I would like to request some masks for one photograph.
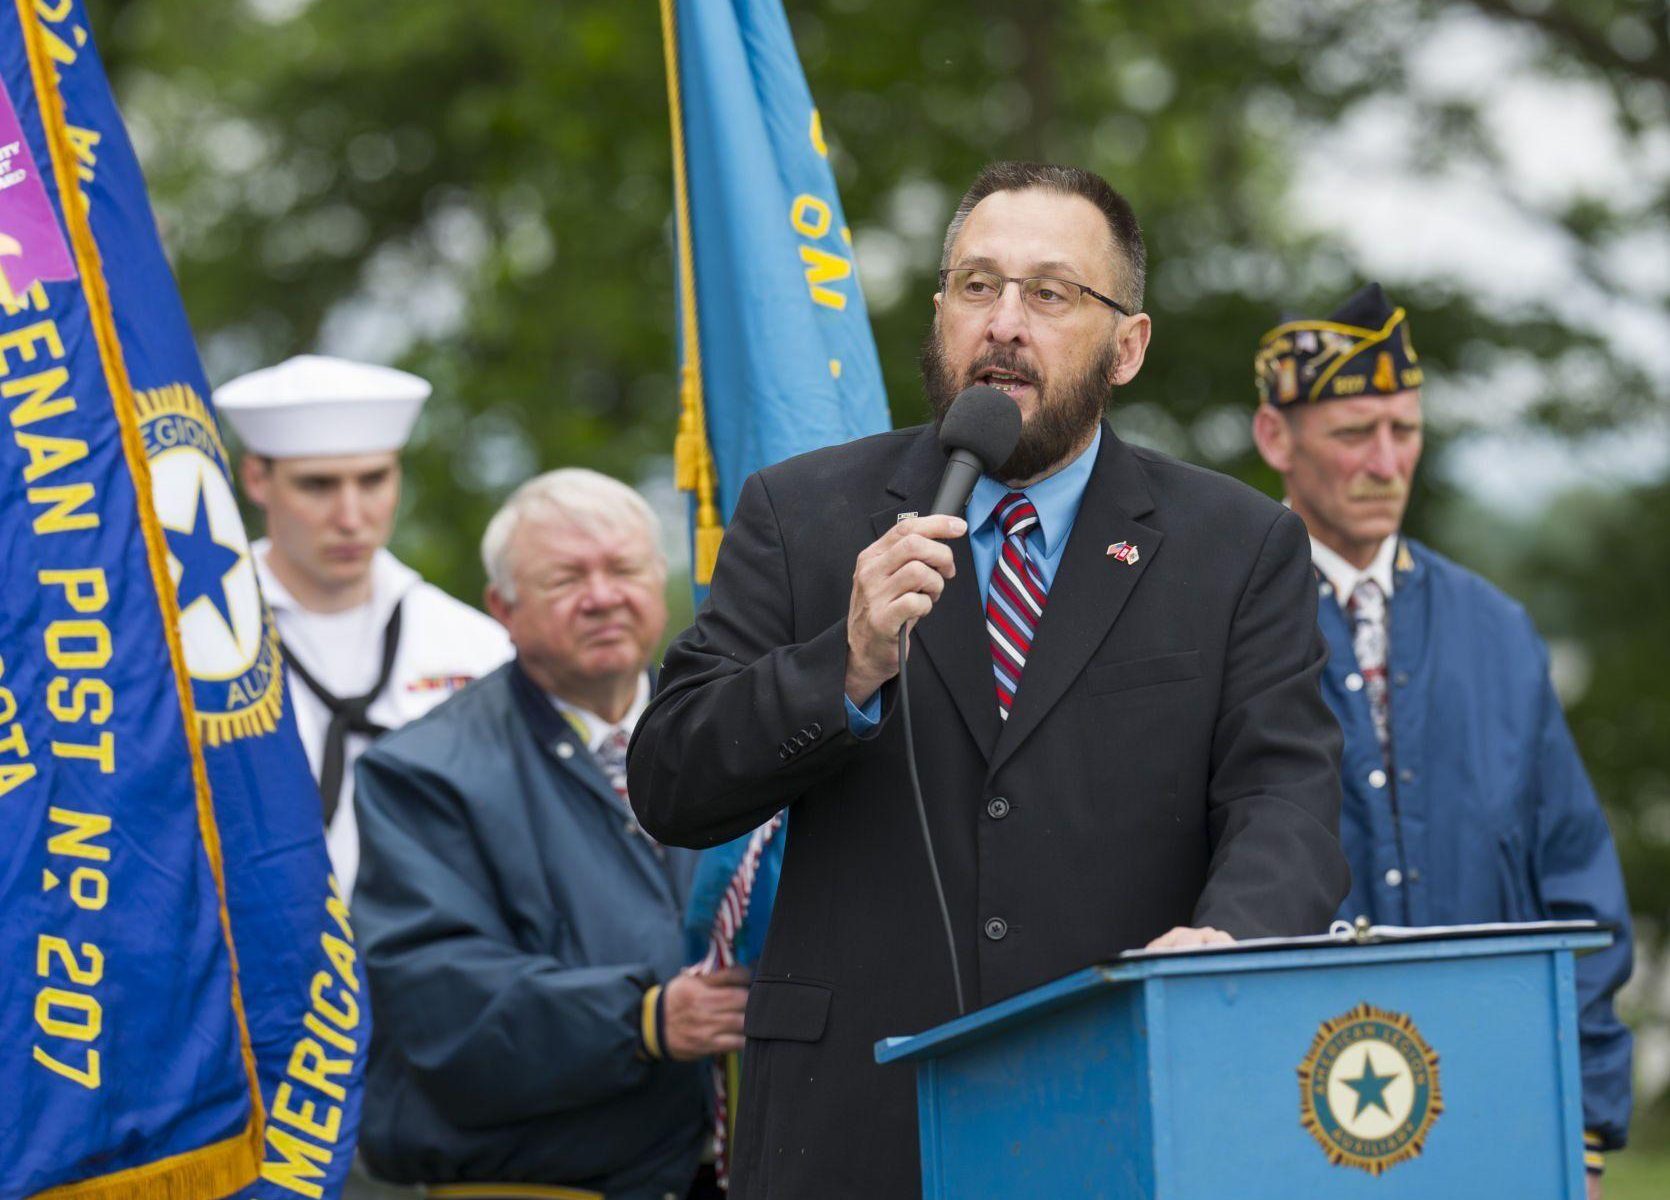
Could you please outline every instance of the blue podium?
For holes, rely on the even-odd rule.
[[[1044,1200],[1240,1200],[1336,1197],[1370,1200],[1511,1197],[1515,1200],[1581,1200],[1585,1190],[1573,954],[1609,944],[1612,935],[1584,922],[1377,941],[1314,938],[1127,959],[1087,969],[915,1036],[886,1039],[875,1047],[878,1062],[916,1065],[924,1197],[933,1200],[1011,1197]]]

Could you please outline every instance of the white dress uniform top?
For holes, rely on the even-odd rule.
[[[375,736],[421,716],[465,684],[492,671],[513,655],[508,637],[499,623],[428,584],[385,549],[378,549],[371,565],[371,600],[347,611],[320,613],[303,608],[268,567],[269,538],[253,546],[259,582],[284,644],[288,695],[314,776],[320,781],[330,857],[343,893],[351,895],[360,855],[353,802],[353,764]],[[324,356],[302,355],[229,381],[215,392],[215,403],[249,453],[275,459],[369,455],[401,450],[432,388],[425,379],[397,369]]]
[[[401,612],[398,638],[387,680],[365,707],[365,719],[381,729],[397,728],[429,711],[467,683],[486,674],[510,658],[513,651],[504,629],[494,620],[433,586],[385,550],[378,550],[372,565],[372,599],[366,604],[341,612],[319,613],[302,609],[267,567],[268,540],[262,539],[253,546],[260,583],[286,649],[287,693],[315,779],[321,776],[332,713],[325,703],[299,676],[297,665],[336,699],[361,698],[377,685],[384,661],[386,632],[397,604]],[[358,834],[352,799],[354,762],[373,740],[365,732],[348,731],[338,795],[326,798],[328,852],[344,894],[351,895],[359,859]]]

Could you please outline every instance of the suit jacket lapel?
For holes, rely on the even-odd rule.
[[[913,655],[911,668],[927,659],[944,682],[960,714],[983,754],[989,758],[998,738],[999,721],[978,582],[967,536],[951,542],[956,570],[931,613],[916,626],[912,641],[922,653]],[[901,512],[927,513],[946,463],[932,426],[928,426],[907,451],[887,489],[902,502],[871,515],[877,537],[893,526]]]
[[[1036,728],[1086,666],[1154,560],[1163,534],[1136,519],[1154,510],[1139,462],[1105,424],[1102,444],[1038,626],[1009,718],[1004,724],[989,765],[995,772]],[[1138,547],[1136,563],[1120,562],[1107,551],[1121,541]]]

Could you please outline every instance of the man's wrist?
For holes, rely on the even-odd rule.
[[[869,671],[854,665],[852,652],[849,646],[848,666],[844,680],[844,694],[856,706],[863,709],[893,675]]]
[[[855,674],[849,671],[844,681],[844,696],[858,708],[865,708],[879,690],[883,681],[866,675]]]

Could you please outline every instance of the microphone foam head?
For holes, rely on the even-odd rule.
[[[962,391],[951,404],[940,426],[938,438],[942,450],[948,454],[955,450],[966,450],[980,461],[984,469],[991,470],[1006,462],[1014,452],[1022,432],[1022,416],[1016,403],[1001,391],[986,385],[974,385]]]

